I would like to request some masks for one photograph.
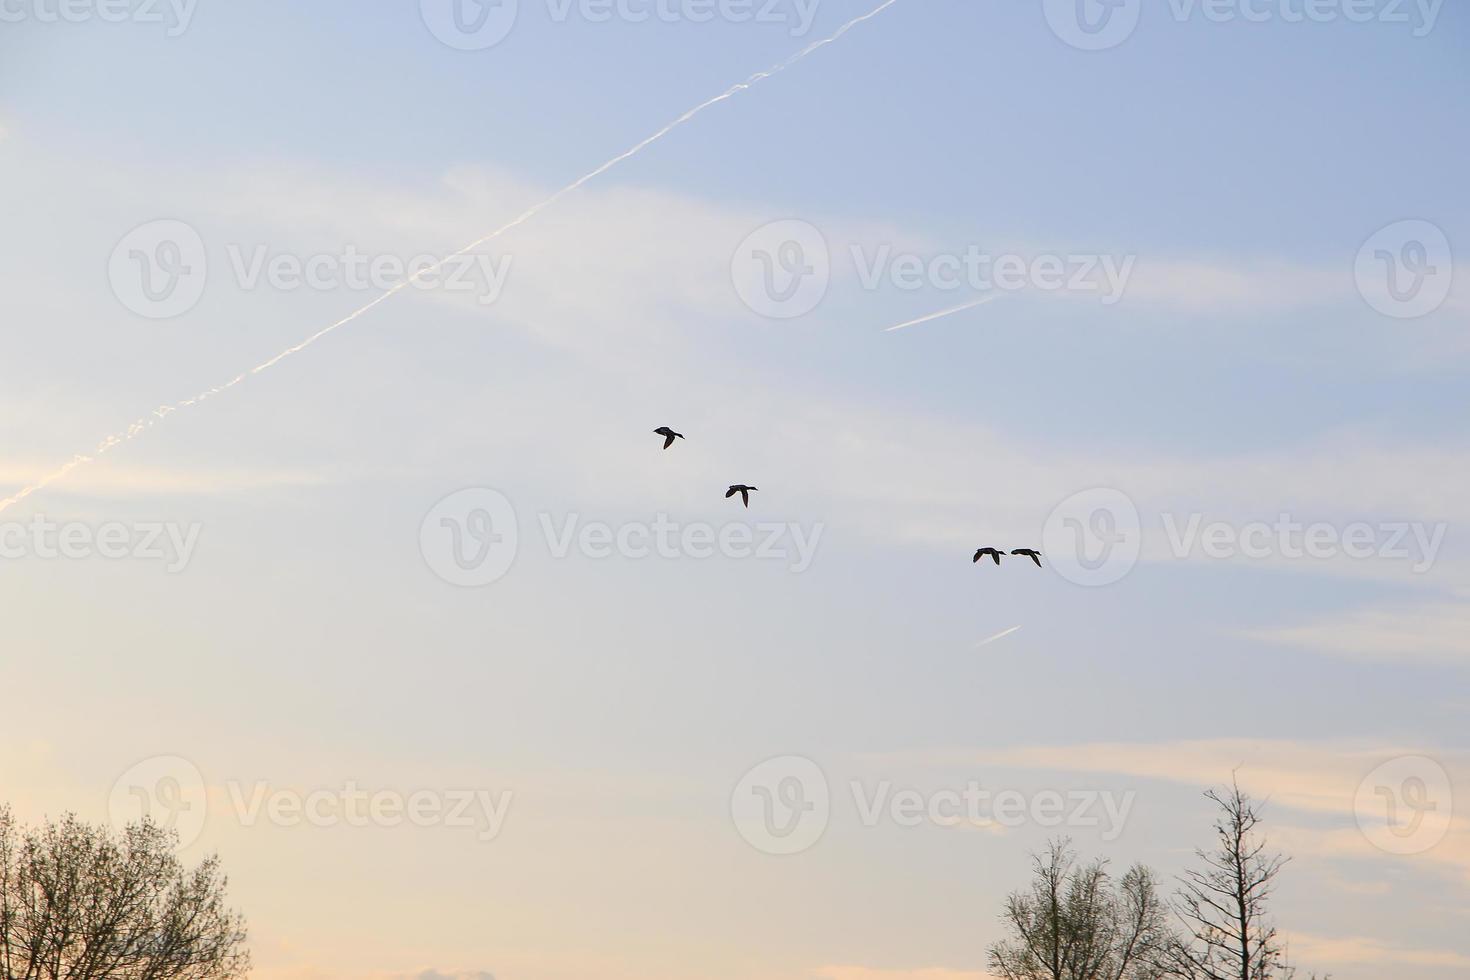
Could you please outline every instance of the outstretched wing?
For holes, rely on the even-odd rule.
[[[671,447],[675,440],[675,436],[672,434],[667,434],[663,448],[666,450]]]
[[[725,495],[726,499],[733,497],[737,492],[740,492],[739,488],[732,486]]]
[[[749,491],[743,488],[740,492],[744,505],[747,509],[749,506]]]

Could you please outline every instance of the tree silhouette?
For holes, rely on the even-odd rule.
[[[1259,806],[1232,781],[1230,788],[1206,791],[1206,797],[1218,805],[1214,848],[1195,852],[1204,867],[1189,870],[1183,875],[1175,909],[1186,935],[1170,949],[1168,976],[1181,980],[1291,980],[1297,972],[1288,962],[1285,945],[1267,911],[1276,878],[1289,859],[1270,850],[1260,830]]]
[[[8,807],[0,807],[0,980],[226,980],[244,976],[249,968],[244,919],[223,902],[227,882],[214,855],[188,870],[176,856],[177,835],[146,821],[119,832],[87,824],[70,815],[34,828],[18,826]]]
[[[1068,840],[1053,841],[1045,855],[1035,855],[1031,889],[1010,894],[1002,917],[1009,937],[989,948],[990,970],[1003,980],[1155,980],[1163,976],[1155,962],[1172,939],[1165,920],[1167,906],[1159,894],[1152,873],[1144,866],[1134,865],[1115,886],[1101,859],[1080,867]]]

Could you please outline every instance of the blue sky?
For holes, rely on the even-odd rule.
[[[1303,965],[1347,978],[1445,979],[1465,972],[1466,803],[1470,556],[1465,547],[1467,300],[1464,270],[1427,315],[1403,320],[1374,309],[1353,264],[1369,237],[1408,218],[1431,223],[1451,245],[1436,268],[1463,266],[1470,214],[1463,173],[1470,11],[1445,3],[1425,37],[1403,23],[1287,23],[1275,2],[1265,23],[1216,23],[1150,3],[1125,43],[1089,53],[1063,43],[1037,4],[900,1],[829,46],[698,117],[481,250],[511,263],[494,304],[443,291],[399,294],[298,355],[184,412],[0,513],[0,521],[198,528],[188,563],[5,556],[7,672],[37,694],[0,721],[7,789],[21,813],[109,815],[108,798],[138,760],[181,757],[201,776],[209,817],[189,847],[221,851],[252,924],[260,976],[286,978],[491,972],[497,977],[668,976],[966,980],[982,976],[998,910],[1050,827],[864,827],[845,787],[893,781],[931,793],[973,779],[1030,793],[1092,787],[1137,796],[1121,838],[1068,827],[1082,850],[1175,873],[1209,834],[1201,791],[1239,767],[1294,861],[1279,913]],[[201,3],[177,37],[157,23],[47,23],[30,14],[0,27],[0,278],[7,300],[0,365],[0,496],[14,493],[148,412],[225,382],[375,298],[373,289],[293,289],[239,280],[239,255],[445,257],[751,73],[772,66],[877,4],[824,0],[804,37],[785,24],[592,22],[525,0],[511,34],[487,51],[456,51],[433,37],[417,7]],[[404,789],[510,788],[516,797],[502,834],[487,844],[452,829],[245,826],[230,790],[259,781],[305,793],[349,781]],[[881,253],[961,256],[971,245],[997,253],[1133,257],[1119,301],[1031,289],[895,334],[882,328],[958,304],[969,292],[862,285],[860,264]],[[662,515],[681,523],[771,525],[819,536],[812,562],[555,554],[543,524],[640,529]],[[1079,585],[1048,546],[1047,567],[971,565],[977,545],[1049,546],[1073,497],[1119,489],[1139,511],[1141,559],[1112,585]],[[805,853],[778,859],[743,841],[728,812],[744,773],[766,758],[813,759],[834,789],[830,826]],[[771,320],[737,295],[742,239],[786,218],[816,227],[832,257],[831,288],[804,316]],[[437,502],[476,486],[497,490],[514,507],[521,545],[506,576],[477,589],[443,581],[425,538]],[[197,231],[210,276],[197,303],[171,319],[139,316],[108,272],[124,236],[163,218]],[[1399,758],[1429,759],[1459,793],[1444,839],[1406,856],[1361,830],[1360,779]],[[1366,558],[1180,554],[1169,538],[1193,516],[1236,533],[1284,515],[1333,530],[1369,525],[1379,552]],[[1427,567],[1384,553],[1397,526],[1442,534]],[[760,485],[749,513],[722,498],[730,482]],[[690,437],[665,454],[648,430],[665,423]],[[56,725],[59,700],[83,721]]]

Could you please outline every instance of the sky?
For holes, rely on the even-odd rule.
[[[1343,980],[1448,980],[1470,971],[1470,564],[1467,454],[1470,12],[1457,3],[1301,0],[961,2],[880,0],[402,2],[397,4],[0,0],[0,592],[4,597],[0,796],[28,821],[68,812],[120,824],[146,813],[179,829],[186,857],[220,854],[264,980],[566,980],[579,979],[982,980],[1006,893],[1026,885],[1030,855],[1058,835],[1118,870],[1142,861],[1171,881],[1211,839],[1208,789],[1235,778],[1264,805],[1270,841],[1291,856],[1275,904],[1295,962]],[[1042,568],[1021,556],[971,562],[979,547],[1041,549]],[[725,487],[756,486],[747,510]],[[662,451],[659,425],[687,437]]]

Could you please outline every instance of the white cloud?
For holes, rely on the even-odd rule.
[[[119,465],[107,464],[80,468],[64,482],[49,492],[48,497],[62,494],[72,497],[81,496],[112,500],[163,495],[230,494],[270,489],[323,485],[327,480],[326,475],[318,472],[237,468],[216,468],[205,465],[164,467],[126,464]],[[48,468],[38,462],[11,462],[0,464],[0,487],[24,485],[44,474]]]
[[[816,980],[993,980],[992,975],[984,972],[938,968],[900,969],[881,969],[858,966],[831,965],[818,968],[810,974]]]
[[[1413,860],[1445,873],[1470,880],[1470,818],[1453,816],[1448,835],[1434,848],[1411,859],[1390,855],[1379,849],[1357,828],[1355,807],[1360,784],[1379,764],[1401,756],[1426,755],[1436,759],[1452,776],[1470,771],[1470,760],[1465,754],[1364,742],[1316,742],[1254,739],[1222,739],[1156,743],[1092,743],[1062,746],[1028,746],[988,750],[959,750],[895,756],[936,765],[981,765],[1064,772],[1112,774],[1164,781],[1203,788],[1220,785],[1235,775],[1243,789],[1272,806],[1313,818],[1312,827],[1273,818],[1270,836],[1286,852],[1327,858]],[[1454,796],[1470,793],[1470,785],[1456,784]]]
[[[1357,610],[1293,626],[1251,631],[1246,635],[1256,639],[1300,647],[1347,658],[1375,662],[1401,663],[1414,662],[1470,667],[1470,601],[1446,601],[1430,603],[1397,604]]]
[[[850,523],[896,544],[951,549],[987,536],[1037,538],[1053,506],[1080,490],[1107,485],[1130,495],[1145,518],[1144,561],[1173,561],[1159,519],[1164,513],[1237,523],[1291,513],[1299,521],[1470,521],[1470,455],[1456,447],[1404,446],[1351,435],[1303,449],[1190,454],[1035,444],[987,426],[794,386],[756,390],[750,380],[710,371],[698,353],[723,323],[773,329],[741,306],[728,279],[731,250],[750,230],[774,215],[663,192],[602,185],[574,194],[487,249],[515,255],[509,282],[500,302],[486,309],[468,297],[433,294],[423,309],[448,312],[448,302],[496,329],[509,328],[574,355],[563,363],[562,385],[605,394],[604,404],[624,403],[639,392],[662,392],[688,405],[686,371],[698,371],[703,417],[679,425],[720,426],[728,457],[760,460],[752,481],[777,480],[789,501],[799,491],[806,512]],[[365,254],[443,254],[544,195],[546,188],[483,170],[457,170],[426,191],[289,168],[257,168],[231,175],[135,175],[99,168],[66,175],[82,203],[102,193],[133,222],[141,212],[118,202],[146,200],[151,213],[180,214],[198,222],[210,242],[269,243],[274,250],[308,255],[352,245]],[[617,444],[576,440],[588,426],[585,403],[549,401],[540,377],[525,379],[521,403],[538,405],[537,428],[561,432],[565,451],[539,460],[536,468],[564,488],[598,484],[602,500],[634,505],[647,500],[652,475]],[[1140,265],[1144,299],[1163,303],[1298,304],[1326,291],[1325,277],[1285,267],[1233,270],[1213,264]],[[122,449],[68,477],[65,485],[96,493],[248,485],[249,475],[150,474],[120,468]],[[525,450],[532,437],[517,426],[487,426],[474,413],[444,413],[437,436],[470,452]],[[1408,561],[1342,559],[1262,560],[1281,569],[1419,581]],[[431,384],[436,396],[463,386],[465,403],[481,397],[477,378],[431,377],[406,365],[383,397],[407,397]],[[265,296],[240,293],[241,318],[271,323],[277,309],[299,309],[307,296]],[[910,248],[920,239],[910,232],[829,222],[833,241],[885,238]],[[678,462],[714,486],[729,483],[727,468],[706,455]],[[10,467],[0,480],[19,485],[45,468]],[[302,355],[318,361],[340,356],[324,347]],[[1453,576],[1463,570],[1443,557],[1435,570]],[[227,398],[260,398],[254,383]],[[56,465],[83,446],[57,446]],[[47,406],[46,414],[67,417],[66,405]],[[285,417],[281,431],[302,438]],[[1406,482],[1404,471],[1431,477]]]
[[[1289,936],[1291,953],[1304,961],[1332,965],[1354,965],[1470,968],[1470,956],[1451,950],[1423,949],[1408,949],[1365,937],[1327,937],[1298,933]]]
[[[1150,260],[1146,257],[1140,259],[1129,286],[1124,302],[1189,313],[1241,313],[1286,312],[1354,301],[1353,286],[1350,278],[1340,271],[1319,269],[1283,262],[1230,263],[1187,260]]]

